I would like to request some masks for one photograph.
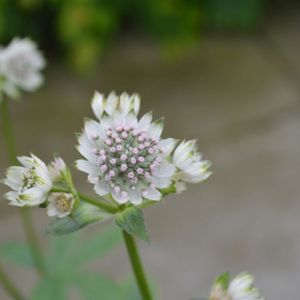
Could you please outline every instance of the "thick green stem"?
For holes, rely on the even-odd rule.
[[[129,234],[125,231],[122,231],[124,240],[126,245],[129,258],[135,275],[136,281],[138,285],[143,300],[151,300],[153,299],[151,295],[150,289],[146,279],[145,273],[143,269],[142,263],[139,255],[136,243],[133,236]]]
[[[21,208],[20,213],[27,240],[29,244],[36,267],[39,273],[44,273],[45,270],[43,260],[42,253],[39,247],[38,241],[34,229],[31,218],[30,213],[28,208]],[[15,143],[10,116],[8,99],[3,98],[0,105],[1,125],[2,123],[3,134],[4,140],[7,150],[8,157],[11,164],[18,164],[16,157],[17,156]]]
[[[1,265],[0,266],[0,280],[3,286],[7,293],[8,294],[13,298],[11,299],[19,300],[23,300],[25,299],[20,293],[8,276],[6,274],[3,269]]]
[[[95,199],[83,194],[79,192],[78,191],[78,195],[81,200],[88,203],[98,207],[109,213],[111,213],[113,214],[118,212],[118,208],[106,202],[101,201],[101,202]],[[51,190],[51,192],[56,192],[69,193],[73,192],[70,189],[66,188],[57,187],[53,187]]]

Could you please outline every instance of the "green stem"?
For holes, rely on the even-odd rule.
[[[118,212],[118,208],[108,203],[101,201],[101,202],[97,200],[79,192],[78,191],[78,195],[81,200],[88,203],[98,207],[104,210],[109,213],[111,213],[113,214]],[[56,192],[69,193],[73,192],[71,190],[67,188],[57,187],[53,187],[51,190],[51,192]]]
[[[1,265],[0,266],[0,280],[3,286],[7,293],[8,294],[13,298],[11,299],[19,300],[23,300],[25,299],[14,285],[10,279],[6,274],[3,269]]]
[[[129,234],[125,231],[122,231],[124,240],[126,245],[128,254],[136,279],[141,295],[143,299],[144,300],[153,300],[150,290],[149,286],[146,279],[145,273],[143,269],[142,263],[139,255],[136,243],[133,236]]]
[[[29,244],[36,267],[39,273],[44,273],[45,270],[43,260],[42,253],[39,247],[38,241],[36,235],[32,222],[30,214],[29,209],[25,208],[21,208],[20,213],[27,240]],[[18,162],[16,158],[17,157],[16,148],[10,116],[8,99],[4,98],[3,97],[0,107],[1,122],[3,130],[3,134],[5,143],[7,150],[9,160],[11,164],[17,164]]]

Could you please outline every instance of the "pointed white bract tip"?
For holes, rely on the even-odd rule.
[[[104,96],[97,91],[96,90],[92,99],[92,103],[91,104],[93,112],[96,117],[96,118],[100,119],[104,110]]]
[[[57,157],[53,158],[55,159],[50,163],[48,167],[52,181],[54,181],[59,180],[62,176],[63,173],[66,169],[66,165],[63,159],[62,158],[57,156]]]

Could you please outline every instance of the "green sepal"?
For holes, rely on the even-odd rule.
[[[150,242],[148,234],[146,227],[142,210],[136,207],[131,206],[127,208],[121,212],[117,213],[115,221],[118,226],[123,230],[132,235],[134,235],[145,241],[149,243]]]
[[[72,215],[67,217],[61,218],[55,218],[49,225],[45,233],[49,233],[57,235],[61,235],[70,233],[78,230],[90,224],[103,221],[113,216],[100,208],[90,204],[84,202],[80,202],[77,207],[73,210]]]
[[[161,189],[159,190],[161,193],[163,197],[168,195],[171,194],[176,193],[176,188],[175,184],[173,184],[167,188]]]
[[[229,272],[225,272],[216,279],[215,282],[216,285],[221,285],[225,291],[226,290],[227,290],[229,286],[230,280],[230,276]]]

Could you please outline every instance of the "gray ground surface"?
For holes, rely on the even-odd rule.
[[[151,46],[141,43],[127,43],[112,51],[104,61],[97,75],[83,80],[53,65],[47,71],[48,84],[36,94],[28,97],[22,103],[13,105],[13,116],[17,133],[19,154],[32,152],[49,161],[53,152],[58,152],[70,163],[78,157],[74,146],[76,142],[74,133],[81,130],[83,116],[91,116],[89,100],[95,89],[106,92],[114,89],[119,92],[123,90],[139,92],[142,96],[142,111],[154,110],[155,116],[166,116],[165,136],[183,138],[198,138],[200,148],[204,155],[213,162],[213,176],[206,183],[189,187],[188,191],[178,196],[169,197],[164,203],[147,209],[145,213],[152,242],[150,246],[141,243],[140,247],[147,271],[156,282],[163,300],[184,300],[208,295],[211,284],[217,275],[227,270],[235,274],[246,269],[255,275],[258,284],[267,300],[299,299],[300,265],[300,197],[299,178],[300,152],[299,142],[300,120],[300,91],[299,86],[300,58],[299,19],[290,17],[273,23],[263,36],[236,38],[212,37],[205,39],[196,52],[175,63],[163,62]],[[23,237],[16,209],[10,207],[1,202],[0,242]],[[120,248],[104,262],[92,266],[120,279],[130,269],[124,249]],[[25,270],[9,269],[10,273],[26,292],[35,280],[35,275]],[[48,221],[43,212],[36,209],[34,213],[35,223],[44,229]],[[85,176],[76,172],[76,181],[83,191],[90,192],[91,188],[85,182]],[[7,166],[1,151],[1,171]],[[0,288],[0,299],[8,299]],[[96,232],[98,228],[91,228],[86,232]]]

